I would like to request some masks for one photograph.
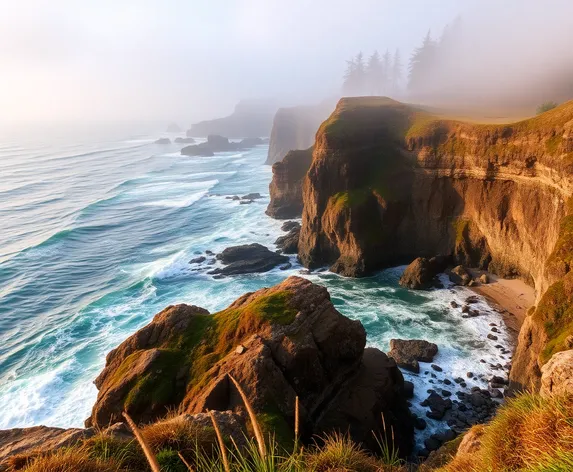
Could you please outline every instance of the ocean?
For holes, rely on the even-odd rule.
[[[187,157],[180,154],[183,144],[160,145],[153,142],[158,138],[184,136],[162,132],[162,127],[146,123],[0,130],[0,429],[38,425],[80,427],[88,416],[98,392],[92,382],[104,366],[106,353],[152,319],[153,315],[171,303],[195,304],[216,312],[244,293],[275,284],[290,275],[300,275],[301,267],[292,255],[292,269],[215,279],[205,269],[188,262],[208,250],[216,253],[231,245],[257,242],[273,249],[282,223],[265,215],[272,169],[264,164],[268,149],[265,144],[244,152],[221,153],[211,157]],[[434,372],[424,363],[420,375],[405,374],[416,386],[413,410],[424,417],[425,409],[418,404],[441,379],[477,374],[467,385],[484,387],[492,372],[490,364],[510,362],[494,345],[511,345],[510,334],[501,326],[497,341],[486,339],[491,321],[501,325],[501,316],[481,298],[476,307],[483,316],[465,319],[449,303],[462,301],[473,292],[459,286],[423,292],[407,290],[397,284],[403,267],[388,269],[366,279],[349,279],[324,271],[302,276],[327,287],[339,312],[362,322],[368,334],[368,345],[388,351],[390,338],[426,339],[440,346],[434,362],[443,368],[443,373]],[[225,197],[260,192],[264,197],[245,206]],[[430,419],[430,432],[438,426]]]

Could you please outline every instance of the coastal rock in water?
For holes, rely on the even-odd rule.
[[[195,143],[195,139],[191,137],[187,137],[183,138],[182,137],[178,137],[173,141],[176,143],[181,143],[190,144]]]
[[[19,454],[29,453],[37,449],[44,451],[50,451],[71,446],[96,434],[93,429],[66,429],[42,426],[36,426],[28,428],[17,428],[5,430],[0,430],[0,470],[4,470],[2,464],[8,457]]]
[[[271,200],[266,211],[267,215],[279,219],[295,218],[301,216],[303,207],[302,197],[303,191],[302,189],[304,178],[311,164],[312,158],[312,147],[311,149],[292,151],[288,152],[282,161],[276,162],[272,168],[273,176],[269,188],[270,196]]]
[[[266,272],[281,264],[288,262],[289,258],[286,256],[280,255],[257,243],[247,245],[235,246],[227,248],[215,257],[226,265],[224,268],[216,269],[208,273],[212,274],[233,275],[251,273]]]
[[[469,284],[472,280],[471,276],[467,270],[461,265],[457,265],[459,266],[454,267],[449,274],[450,281],[458,285],[464,286]]]
[[[412,372],[419,373],[419,366],[418,362],[432,362],[434,357],[438,351],[438,347],[436,344],[423,340],[413,340],[391,339],[390,342],[390,350],[387,354],[394,359],[399,367],[403,368]]]
[[[412,289],[427,289],[432,287],[436,276],[446,268],[446,259],[436,257],[429,259],[420,256],[407,266],[399,281],[400,285]]]
[[[281,229],[283,231],[288,232],[296,228],[300,230],[301,226],[300,223],[299,223],[295,221],[287,221],[282,224]]]
[[[285,235],[278,238],[275,242],[277,246],[283,253],[288,254],[296,254],[298,251],[298,242],[300,234],[300,224],[299,227],[295,227],[289,231],[289,233]]]
[[[335,309],[325,288],[298,277],[290,277],[279,285],[243,295],[226,309],[213,315],[207,315],[205,310],[183,305],[168,308],[156,316],[152,322],[108,354],[105,368],[96,381],[99,393],[89,424],[103,426],[115,422],[126,409],[138,423],[163,417],[172,408],[192,415],[209,410],[241,412],[245,408],[229,376],[237,379],[257,415],[273,411],[268,427],[292,438],[295,398],[299,397],[303,441],[310,441],[314,433],[349,432],[352,438],[376,449],[371,430],[380,435],[383,429],[382,416],[394,433],[396,446],[404,456],[410,452],[413,436],[413,425],[404,394],[404,380],[395,363],[375,348],[365,350],[366,336],[361,323],[344,317]],[[159,363],[150,363],[146,372],[136,367],[140,358],[155,357],[157,351],[166,357]],[[238,344],[245,348],[241,354],[234,352]],[[131,372],[134,366],[138,372],[135,379]],[[127,386],[118,390],[118,383]]]
[[[157,140],[156,139],[155,144],[171,144],[171,140],[168,138],[161,138]]]
[[[540,395],[547,397],[553,395],[573,394],[573,350],[569,350],[556,353],[551,358],[541,369],[541,384]]]
[[[250,193],[241,197],[241,199],[246,200],[253,200],[262,198],[261,194],[259,193]]]

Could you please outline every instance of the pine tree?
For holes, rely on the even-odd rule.
[[[343,89],[343,94],[347,96],[353,96],[365,94],[365,90],[367,86],[366,78],[367,78],[363,55],[360,51],[353,59],[347,61],[347,68],[344,76]]]
[[[383,77],[383,94],[387,96],[390,92],[390,88],[392,71],[391,55],[387,49],[382,59]]]
[[[418,48],[414,51],[410,60],[409,69],[409,80],[408,87],[412,92],[419,93],[424,91],[424,83],[432,73],[435,63],[436,49],[437,47],[435,41],[432,40],[430,31],[429,30],[424,40],[422,46]]]
[[[400,93],[401,86],[402,82],[403,66],[401,61],[401,57],[399,49],[396,49],[393,59],[391,85],[391,91],[394,96]]]
[[[370,57],[366,68],[366,72],[367,92],[371,95],[380,95],[382,90],[383,82],[383,71],[381,59],[379,54],[376,50]]]

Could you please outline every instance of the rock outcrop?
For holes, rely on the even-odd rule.
[[[325,102],[315,106],[301,106],[286,108],[280,108],[274,116],[269,145],[268,156],[265,163],[269,165],[282,161],[289,151],[306,149],[312,146],[314,142],[316,133],[322,121],[327,118],[335,105],[329,102]]]
[[[269,188],[271,200],[267,208],[266,213],[273,218],[282,219],[296,218],[302,216],[303,204],[302,191],[303,181],[310,166],[312,161],[312,148],[304,150],[289,151],[282,161],[274,163],[272,168],[273,176]]]
[[[360,276],[383,267],[407,263],[418,257],[429,257],[434,254],[451,254],[457,264],[485,269],[503,276],[520,277],[536,287],[539,304],[522,328],[511,374],[513,388],[539,387],[540,368],[554,352],[566,349],[565,339],[573,330],[573,316],[559,316],[573,300],[573,275],[569,275],[573,250],[573,208],[567,203],[573,192],[573,101],[529,120],[508,125],[479,125],[438,119],[419,109],[383,98],[364,97],[340,100],[335,111],[317,132],[312,163],[303,184],[303,219],[298,256],[309,269],[331,263],[331,269],[344,275]]]
[[[4,470],[2,464],[8,457],[19,454],[30,454],[34,451],[39,450],[45,451],[58,449],[72,446],[96,434],[92,429],[66,429],[42,426],[37,426],[28,428],[17,428],[6,430],[0,430],[0,470]]]
[[[399,281],[400,285],[412,289],[427,289],[432,287],[435,283],[436,276],[447,268],[448,258],[438,256],[429,259],[422,257],[418,257],[406,267]]]
[[[542,373],[540,394],[543,396],[573,394],[573,350],[559,352],[553,355],[549,361],[540,369]]]
[[[222,268],[215,269],[209,274],[235,275],[242,274],[266,272],[281,264],[288,262],[289,258],[271,251],[263,245],[256,243],[252,244],[228,247],[215,257],[226,266]]]
[[[263,100],[245,100],[238,103],[231,115],[221,118],[203,121],[192,125],[187,132],[187,136],[194,137],[207,136],[211,134],[222,135],[232,138],[255,137],[269,136],[273,121],[273,117],[277,109],[275,104],[271,102]]]
[[[301,226],[298,224],[292,227],[287,234],[278,238],[275,242],[276,246],[285,254],[296,254],[298,251],[298,241],[299,239]]]
[[[138,422],[150,421],[165,415],[169,409],[178,408],[180,412],[192,414],[211,410],[240,412],[244,408],[241,399],[230,379],[230,375],[239,382],[263,424],[283,436],[293,435],[295,397],[299,397],[303,439],[309,440],[312,434],[349,430],[354,439],[373,449],[378,448],[370,430],[381,432],[383,413],[387,428],[392,427],[396,445],[404,456],[410,451],[413,430],[411,417],[405,399],[403,378],[394,361],[376,349],[364,349],[366,338],[362,325],[343,316],[335,309],[325,288],[298,277],[290,277],[279,285],[242,296],[226,309],[213,315],[197,307],[182,305],[168,307],[156,316],[153,321],[108,354],[105,367],[95,382],[100,392],[88,424],[101,427],[116,422],[124,409]]]

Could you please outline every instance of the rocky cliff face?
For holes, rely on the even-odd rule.
[[[281,441],[293,435],[295,397],[300,399],[303,437],[339,430],[350,431],[353,439],[373,449],[377,447],[371,431],[382,431],[382,413],[394,430],[396,445],[404,455],[410,451],[413,430],[404,392],[404,380],[394,361],[376,349],[364,349],[366,338],[362,325],[343,316],[333,307],[326,289],[301,278],[292,277],[275,287],[244,295],[223,311],[210,315],[200,308],[184,305],[172,306],[159,313],[150,324],[129,338],[107,356],[105,368],[95,382],[100,392],[87,425],[102,427],[120,420],[124,409],[138,422],[147,422],[164,416],[169,409],[177,409],[182,413],[198,413],[206,410],[241,411],[244,405],[229,376],[235,377],[245,391],[261,422],[274,431]]]
[[[312,163],[303,186],[303,221],[298,254],[305,265],[314,267],[330,263],[333,271],[357,277],[380,267],[409,262],[418,256],[453,255],[458,262],[487,269],[504,276],[520,276],[534,285],[540,298],[540,306],[527,320],[522,331],[512,373],[514,386],[539,385],[539,367],[560,347],[554,346],[546,352],[550,343],[573,329],[573,317],[560,317],[559,310],[571,301],[567,274],[573,253],[573,227],[567,202],[573,191],[573,103],[569,103],[535,118],[511,125],[478,125],[437,119],[420,110],[383,98],[341,99],[332,116],[322,124],[317,134]]]
[[[192,137],[204,137],[210,135],[221,135],[230,138],[259,137],[264,137],[269,136],[276,107],[274,103],[260,100],[248,100],[239,102],[236,106],[234,111],[231,115],[221,118],[203,121],[192,125],[187,132],[187,136]]]
[[[280,108],[274,116],[270,138],[268,156],[265,163],[271,165],[282,160],[286,156],[289,151],[306,149],[312,146],[314,142],[316,133],[322,121],[327,118],[335,104],[325,103],[314,106],[301,106],[286,108]]]
[[[296,218],[301,216],[303,207],[302,190],[302,186],[304,179],[312,161],[312,148],[304,150],[294,150],[287,153],[283,160],[275,163],[272,168],[273,176],[269,189],[271,200],[266,211],[268,215],[274,218],[281,219]]]

